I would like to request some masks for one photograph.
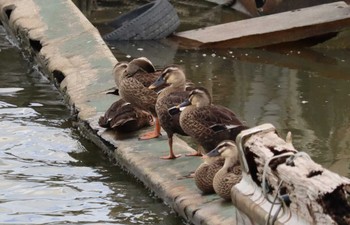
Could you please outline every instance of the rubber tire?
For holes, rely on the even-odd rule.
[[[108,24],[116,29],[114,31],[103,36],[104,40],[108,41],[129,40],[151,40],[165,38],[176,30],[180,23],[180,21],[176,11],[172,5],[166,0],[156,0],[156,1],[146,4],[127,13],[119,17],[110,23]]]

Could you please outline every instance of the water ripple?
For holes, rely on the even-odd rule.
[[[18,92],[24,90],[24,88],[0,88],[0,96],[13,96]]]
[[[109,211],[104,208],[116,205],[107,198],[113,191],[103,183],[95,180],[102,175],[90,167],[80,166],[74,166],[70,163],[78,161],[69,155],[72,152],[80,152],[85,150],[78,141],[71,138],[71,131],[68,129],[54,128],[48,127],[32,122],[1,121],[0,126],[4,129],[0,129],[1,143],[0,160],[0,196],[4,201],[0,202],[0,212],[5,216],[0,219],[1,224],[16,224],[21,223],[32,224],[56,222],[99,221],[112,221],[107,212]]]
[[[24,108],[0,108],[0,116],[3,117],[7,116],[5,117],[20,118],[27,118],[34,117],[41,115],[33,109],[31,108],[22,107]]]

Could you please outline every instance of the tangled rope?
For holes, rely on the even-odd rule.
[[[280,181],[276,191],[276,194],[272,201],[267,195],[268,191],[268,187],[266,181],[266,177],[267,169],[269,165],[272,160],[288,156],[290,156],[286,159],[285,164],[289,166],[295,166],[294,162],[295,158],[300,157],[304,157],[310,160],[311,160],[311,158],[307,153],[303,152],[299,152],[295,153],[293,152],[289,152],[278,155],[274,156],[270,158],[265,162],[263,171],[262,180],[262,188],[263,194],[265,198],[271,205],[265,225],[267,225],[274,224],[277,219],[279,213],[283,206],[284,212],[287,206],[286,203],[290,201],[289,196],[288,194],[280,195],[280,190],[282,185],[284,181],[282,180]],[[274,214],[271,221],[272,211],[273,209],[278,203],[279,207]],[[278,202],[276,201],[279,200]]]

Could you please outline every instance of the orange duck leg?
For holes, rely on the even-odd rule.
[[[154,138],[159,138],[157,137],[161,136],[160,129],[161,131],[160,122],[159,124],[159,119],[157,118],[155,118],[155,129],[153,131],[145,133],[145,134],[139,136],[139,140],[146,140]]]

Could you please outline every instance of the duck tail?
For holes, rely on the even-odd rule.
[[[101,116],[99,119],[98,123],[100,127],[106,128],[110,128],[110,122],[105,116]]]

